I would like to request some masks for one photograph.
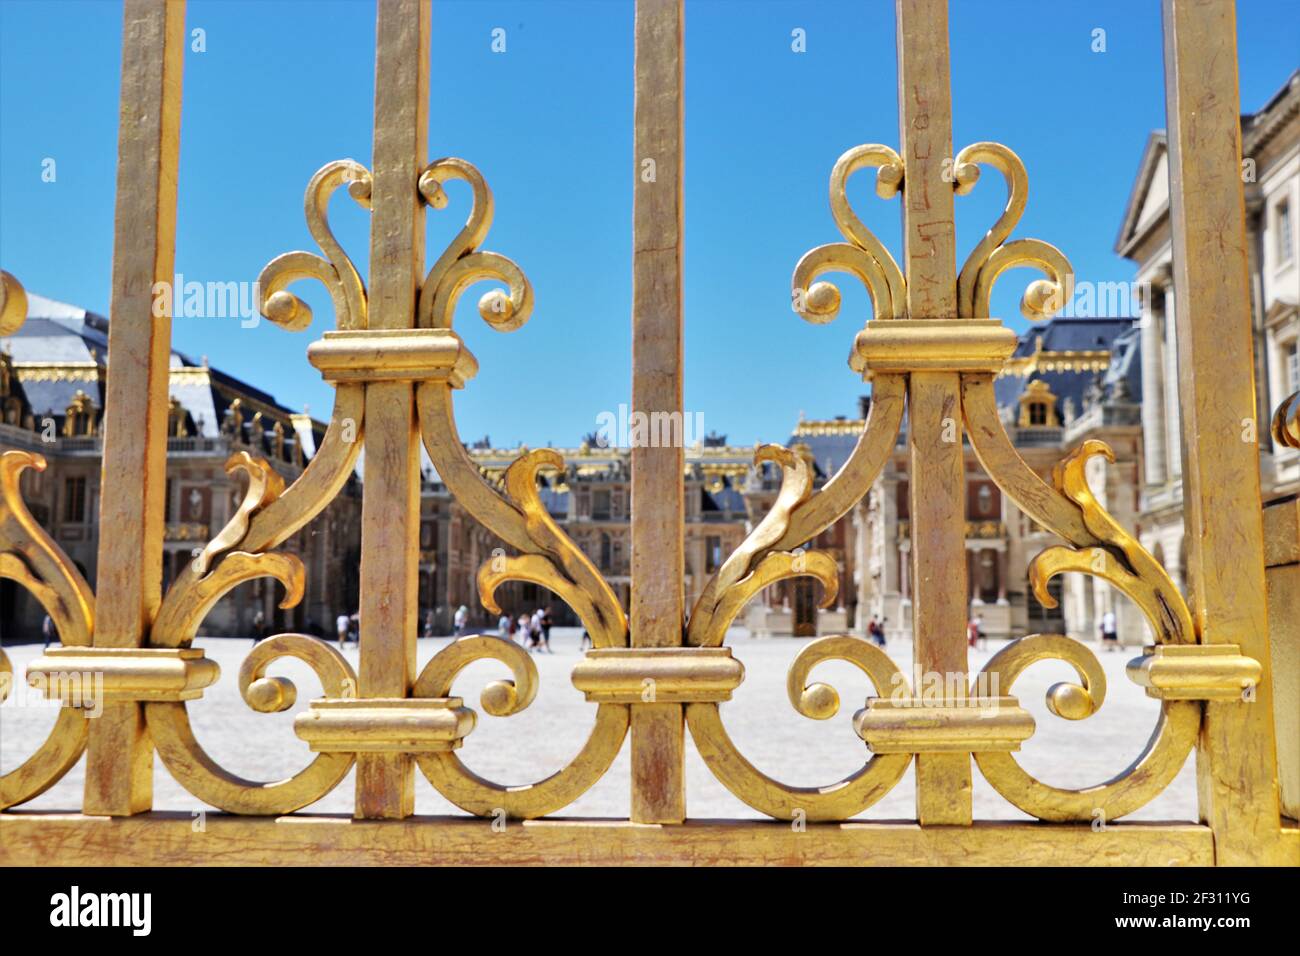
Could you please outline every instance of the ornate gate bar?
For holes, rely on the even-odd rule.
[[[1198,772],[1202,819],[1214,827],[1218,860],[1230,865],[1285,862],[1275,835],[1279,808],[1263,542],[1249,286],[1247,274],[1237,61],[1235,4],[1202,0],[1164,0],[1166,84],[1175,301],[1184,455],[1184,494],[1192,610],[1202,644],[1236,644],[1264,668],[1253,707],[1240,707],[1231,702],[1207,701],[1199,744]]]
[[[903,198],[903,254],[906,277],[906,317],[911,319],[952,320],[958,316],[952,161],[953,157],[947,0],[896,0],[900,149],[905,171]],[[958,373],[947,371],[912,371],[908,386],[910,474],[921,477],[910,482],[914,609],[914,662],[918,673],[945,675],[940,687],[964,686],[966,667],[966,577],[964,501],[965,481]],[[972,818],[970,757],[964,753],[921,753],[916,760],[917,819],[923,824],[969,825]]]
[[[867,285],[875,315],[856,338],[849,365],[874,384],[870,419],[844,468],[815,491],[810,463],[778,445],[756,452],[784,473],[775,505],[707,584],[684,627],[681,447],[635,450],[632,626],[599,573],[549,516],[536,491],[538,469],[564,467],[559,454],[543,448],[513,462],[500,491],[476,471],[456,433],[452,396],[478,369],[450,321],[461,293],[483,279],[506,284],[479,299],[479,314],[499,332],[520,327],[532,311],[532,290],[518,265],[481,247],[492,222],[492,193],[474,165],[451,157],[426,163],[431,18],[427,0],[378,0],[373,170],[347,159],[325,164],[307,186],[307,222],[323,254],[287,252],[261,274],[262,314],[291,331],[308,327],[311,311],[286,286],[314,278],[331,292],[337,327],[306,352],[337,394],[329,429],[307,468],[289,488],[267,462],[241,452],[227,466],[249,478],[243,505],[164,596],[158,581],[170,319],[153,320],[153,282],[172,279],[184,2],[126,0],[111,339],[114,368],[106,414],[99,599],[22,505],[17,477],[41,457],[12,451],[0,458],[0,574],[28,588],[57,622],[63,645],[28,667],[28,680],[58,696],[58,674],[103,674],[106,717],[95,723],[68,697],[51,734],[24,765],[0,777],[0,810],[34,798],[67,773],[90,743],[82,814],[0,814],[0,863],[212,863],[272,863],[307,849],[314,863],[980,863],[1300,863],[1300,830],[1279,819],[1249,340],[1233,9],[1219,0],[1164,0],[1178,300],[1193,588],[1190,610],[1163,570],[1090,494],[1083,465],[1107,447],[1085,442],[1044,481],[1018,455],[998,420],[991,386],[1015,339],[988,311],[990,288],[1004,269],[1028,263],[1044,271],[1021,305],[1032,321],[1054,312],[1072,271],[1061,252],[1036,238],[1007,241],[1026,204],[1027,171],[1007,146],[978,142],[952,155],[946,0],[897,0],[901,151],[876,143],[849,150],[831,170],[831,214],[846,241],[816,247],[795,266],[796,311],[817,323],[835,317],[840,295],[820,274],[849,271]],[[788,699],[800,715],[823,720],[839,710],[839,694],[810,675],[830,658],[853,662],[877,688],[852,723],[872,756],[853,776],[826,787],[792,788],[757,771],[728,737],[719,712],[744,674],[724,642],[729,623],[758,590],[784,577],[815,576],[833,601],[838,567],[830,554],[802,549],[857,502],[892,452],[907,403],[910,409],[916,672],[942,674],[943,698],[923,698],[891,660],[867,641],[841,634],[805,644],[789,669]],[[1035,723],[1008,691],[1026,666],[1048,657],[1067,661],[1079,676],[1048,691],[1051,712],[1083,720],[1103,705],[1106,679],[1090,650],[1069,638],[1035,634],[1008,645],[966,687],[962,426],[978,459],[1011,500],[1066,541],[1034,559],[1030,582],[1045,603],[1047,580],[1066,571],[1098,575],[1128,595],[1146,614],[1156,641],[1128,670],[1162,707],[1144,754],[1111,781],[1079,791],[1050,787],[1026,773],[1012,756]],[[477,717],[451,689],[469,662],[494,658],[512,673],[484,690],[479,706],[497,717],[519,713],[540,690],[530,655],[491,636],[457,639],[415,673],[415,558],[421,441],[457,501],[516,553],[484,564],[477,578],[485,607],[503,580],[527,580],[552,590],[578,612],[596,644],[572,681],[597,707],[590,739],[569,766],[541,782],[507,786],[477,777],[455,755]],[[193,733],[187,708],[219,674],[191,643],[207,611],[236,584],[267,575],[282,582],[288,608],[302,598],[302,561],[276,549],[324,508],[350,474],[365,444],[360,674],[332,646],[301,634],[276,634],[252,650],[237,677],[244,700],[261,713],[289,709],[296,690],[266,670],[284,655],[308,662],[326,691],[294,723],[315,759],[282,782],[243,781],[209,758]],[[641,0],[637,3],[633,403],[641,411],[681,412],[683,0]],[[686,820],[683,719],[710,770],[743,801],[778,819],[825,821],[816,827]],[[570,804],[607,771],[632,728],[632,812],[629,821],[538,820]],[[1008,185],[1007,208],[957,272],[953,198],[975,187],[982,165],[996,168]],[[853,213],[845,183],[861,168],[875,169],[878,195],[903,197],[903,269]],[[1160,793],[1198,746],[1202,825],[1112,823]],[[370,291],[328,229],[329,199],[341,186],[372,213]],[[423,208],[443,209],[450,180],[468,184],[474,201],[465,227],[424,277]],[[187,791],[223,811],[196,842],[187,815],[150,812],[153,748]],[[480,819],[412,819],[415,766],[443,796],[478,817],[523,819],[486,840]],[[843,823],[896,786],[916,757],[917,823]],[[1005,799],[1052,826],[971,821],[972,761]],[[356,819],[294,815],[335,788],[356,765]],[[0,334],[10,334],[27,314],[21,285],[0,272]],[[983,696],[988,676],[998,677],[1003,696]]]
[[[635,179],[633,231],[632,408],[645,414],[669,413],[668,421],[682,421],[683,399],[682,239],[683,231],[683,0],[642,0],[635,9]],[[680,648],[685,617],[684,502],[684,449],[679,441],[656,447],[633,447],[631,454],[631,626],[632,647]],[[632,820],[644,823],[680,823],[686,816],[683,704],[654,701],[632,709]],[[652,161],[653,176],[642,176],[644,160]]]
[[[121,101],[111,309],[109,344],[116,370],[107,385],[103,429],[115,439],[103,445],[97,596],[94,648],[130,648],[143,646],[161,601],[167,413],[171,340],[170,302],[154,317],[154,282],[173,282],[182,75],[185,44],[185,3],[154,5],[133,0],[125,4]],[[89,722],[84,813],[123,815],[149,810],[152,800],[153,753],[141,704],[131,701],[107,704],[101,719]]]
[[[419,439],[412,382],[391,380],[366,383],[364,416],[365,479],[363,486],[360,607],[359,621],[361,656],[358,691],[361,698],[408,698],[416,675],[416,639],[418,623]],[[395,0],[378,5],[375,74],[375,123],[370,204],[373,216],[368,327],[375,330],[410,330],[416,326],[417,292],[425,261],[423,204],[417,187],[427,150],[431,20],[429,5],[418,0]],[[357,816],[401,818],[414,811],[414,763],[408,754],[372,753],[357,756]]]

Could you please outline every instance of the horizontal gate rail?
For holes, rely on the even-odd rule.
[[[43,865],[102,866],[142,860],[154,865],[392,865],[631,865],[1037,866],[1206,866],[1214,864],[1213,831],[1197,824],[1115,824],[1095,833],[1077,826],[985,821],[969,827],[924,827],[914,823],[810,824],[803,833],[781,823],[738,820],[689,820],[679,825],[645,825],[623,820],[543,819],[494,830],[489,822],[461,817],[409,817],[401,821],[358,821],[347,817],[297,815],[274,820],[210,814],[200,834],[189,814],[159,812],[128,818],[88,818],[77,815],[13,813],[0,816],[0,865]],[[1300,849],[1300,829],[1290,832],[1292,849]]]

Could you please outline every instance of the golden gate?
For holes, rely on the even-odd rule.
[[[473,283],[494,280],[478,310],[499,331],[522,326],[534,305],[529,281],[509,257],[483,249],[494,216],[490,188],[470,161],[427,158],[431,12],[426,0],[378,0],[373,162],[329,161],[307,184],[305,213],[320,252],[287,252],[261,273],[261,314],[291,331],[307,328],[312,314],[287,286],[311,278],[330,290],[337,326],[305,353],[336,393],[328,433],[304,473],[287,488],[266,461],[240,452],[228,464],[248,477],[243,505],[165,594],[161,587],[170,315],[154,318],[153,283],[172,279],[185,12],[183,0],[126,0],[116,215],[97,594],[25,509],[17,478],[44,460],[21,450],[0,458],[0,574],[27,587],[56,622],[63,643],[30,666],[27,679],[58,692],[68,674],[103,679],[103,714],[95,719],[69,694],[48,737],[25,763],[0,778],[0,808],[17,807],[50,787],[86,755],[81,813],[0,813],[0,863],[276,863],[303,849],[314,863],[637,862],[1300,864],[1300,830],[1280,817],[1257,443],[1222,440],[1255,420],[1233,6],[1221,0],[1164,0],[1172,204],[1191,605],[1149,553],[1096,502],[1084,478],[1087,459],[1110,449],[1089,441],[1062,460],[1047,483],[1020,458],[997,416],[992,379],[1015,348],[1015,334],[989,313],[990,289],[1006,268],[1029,265],[1043,272],[1022,299],[1027,318],[1045,320],[1063,303],[1073,270],[1054,245],[1011,235],[1026,205],[1027,171],[1010,147],[983,141],[953,152],[946,0],[897,0],[900,125],[896,147],[870,143],[829,161],[831,219],[843,240],[813,248],[793,268],[795,310],[814,323],[835,317],[840,293],[822,274],[848,272],[867,286],[874,315],[853,340],[849,366],[873,384],[870,417],[849,460],[818,490],[808,462],[780,445],[756,452],[784,474],[777,501],[687,610],[683,592],[683,448],[633,449],[631,613],[539,501],[536,472],[563,464],[554,450],[528,451],[507,470],[503,492],[485,481],[458,439],[452,398],[478,368],[451,322],[457,300]],[[836,690],[810,677],[820,661],[852,662],[877,688],[853,720],[870,756],[853,776],[819,788],[794,787],[760,773],[729,738],[720,708],[744,677],[724,637],[737,612],[771,582],[809,575],[834,599],[835,558],[804,547],[866,493],[894,446],[905,410],[910,418],[915,672],[948,678],[923,691],[870,641],[835,635],[806,644],[789,667],[789,702],[802,716],[825,720],[840,709]],[[1022,670],[1047,657],[1070,663],[1078,678],[1048,691],[1051,713],[1081,721],[1103,706],[1107,682],[1092,651],[1065,636],[1031,635],[1010,643],[977,674],[966,673],[962,432],[990,477],[1033,519],[1062,538],[1030,565],[1035,590],[1065,571],[1100,576],[1143,610],[1155,640],[1128,672],[1161,705],[1143,754],[1115,779],[1080,791],[1051,787],[1026,772],[1013,755],[1036,728],[1011,691]],[[457,639],[416,673],[419,446],[458,501],[511,549],[478,572],[485,607],[503,580],[531,581],[556,593],[579,614],[595,643],[571,677],[594,707],[590,737],[570,765],[542,781],[511,787],[476,776],[456,755],[476,714],[452,689],[467,664],[490,657],[510,671],[479,699],[486,713],[509,717],[535,700],[539,674],[525,649],[489,636]],[[289,709],[295,688],[267,668],[286,655],[309,663],[325,689],[294,722],[314,756],[300,772],[280,782],[241,780],[208,757],[193,731],[187,709],[220,674],[192,641],[206,613],[236,585],[264,575],[282,582],[289,607],[302,596],[305,567],[278,548],[338,493],[365,447],[359,670],[323,640],[285,633],[256,644],[236,677],[246,703],[262,713]],[[634,185],[633,408],[680,416],[682,405],[683,0],[638,0],[635,27],[635,155],[655,157],[658,176]],[[775,821],[689,820],[682,756],[688,730],[707,766],[736,796]],[[1007,183],[1007,207],[958,269],[953,222],[959,201],[990,168]],[[555,818],[606,772],[631,736],[630,820]],[[849,177],[873,170],[879,197],[902,205],[902,263],[863,225],[845,195]],[[1199,781],[1200,823],[1124,824],[1168,785],[1195,749]],[[474,204],[465,228],[425,272],[424,217],[453,179],[470,185]],[[330,197],[341,188],[372,214],[368,289],[327,224]],[[172,776],[197,799],[223,810],[194,841],[189,816],[151,811],[154,751]],[[915,768],[916,820],[893,823],[844,822],[879,800]],[[974,773],[1039,823],[972,820]],[[1294,503],[1270,512],[1269,565],[1300,562]],[[355,818],[302,814],[356,766]],[[415,772],[472,817],[413,817]],[[0,335],[13,333],[27,315],[22,286],[3,273]],[[482,819],[503,815],[525,821],[485,840]]]

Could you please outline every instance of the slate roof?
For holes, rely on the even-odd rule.
[[[0,340],[0,351],[8,352],[15,364],[42,363],[88,366],[92,364],[102,366],[107,352],[107,319],[77,307],[28,292],[28,317],[24,325],[13,335]],[[105,400],[98,381],[68,379],[54,381],[22,380],[23,393],[37,418],[52,414],[60,419],[78,391],[84,391],[101,409]]]
[[[788,446],[801,443],[809,447],[816,469],[816,474],[819,479],[826,479],[834,475],[849,457],[857,443],[860,432],[860,427],[851,433],[829,434],[801,434],[798,427],[788,442]]]
[[[569,508],[570,491],[558,491],[544,483],[538,489],[540,501],[549,513],[553,515],[567,515]]]
[[[34,363],[104,368],[108,354],[108,318],[88,310],[28,292],[28,318],[15,334],[0,340],[0,350],[9,352],[22,381],[23,392],[36,418],[49,416],[61,421],[77,390],[85,392],[102,410],[105,398],[101,381],[85,380],[90,376],[75,376],[59,380],[46,380],[22,375],[22,364]],[[227,408],[236,397],[259,402],[275,410],[292,429],[285,434],[298,434],[303,441],[304,457],[310,458],[324,433],[324,424],[307,422],[276,401],[272,395],[210,365],[207,369],[209,384],[174,376],[168,392],[188,411],[195,434],[207,437],[219,436]],[[203,368],[201,363],[174,349],[170,357],[171,368]],[[245,424],[252,416],[252,410],[245,413]]]
[[[721,489],[717,491],[702,490],[702,510],[706,511],[731,512],[742,512],[746,510],[744,496],[731,486],[730,481],[726,481]]]
[[[1044,380],[1058,399],[1058,414],[1068,397],[1076,411],[1081,410],[1087,390],[1099,375],[1109,397],[1114,387],[1122,378],[1129,393],[1128,401],[1136,402],[1141,400],[1140,332],[1133,318],[1089,318],[1057,317],[1042,326],[1033,327],[1022,334],[1012,358],[1028,358],[1041,348],[1044,359],[1051,359],[1050,353],[1107,351],[1111,352],[1110,365],[1103,371],[1081,370],[1035,370],[1029,375],[1006,373],[999,376],[994,384],[998,407],[1016,409],[1029,381]]]
[[[1122,379],[1128,396],[1128,400],[1139,404],[1142,400],[1142,383],[1140,345],[1141,339],[1141,331],[1135,320],[1131,327],[1116,337],[1112,346],[1112,361],[1104,376],[1103,380],[1107,395],[1114,395],[1115,388]]]

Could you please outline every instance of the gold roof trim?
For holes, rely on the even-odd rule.
[[[20,382],[45,382],[58,381],[81,382],[97,382],[104,376],[104,367],[96,362],[19,362],[15,361],[10,364]]]
[[[793,433],[794,437],[810,437],[844,435],[858,435],[865,426],[865,419],[833,419],[831,420],[803,420],[798,423]]]
[[[210,368],[203,366],[170,366],[169,371],[169,381],[179,384],[209,384],[213,381],[210,374]]]
[[[1027,377],[1037,372],[1099,372],[1107,369],[1111,361],[1111,352],[1107,350],[1043,350],[1042,337],[1038,336],[1033,354],[1025,356],[1018,356],[1008,359],[997,377],[1012,375]]]

